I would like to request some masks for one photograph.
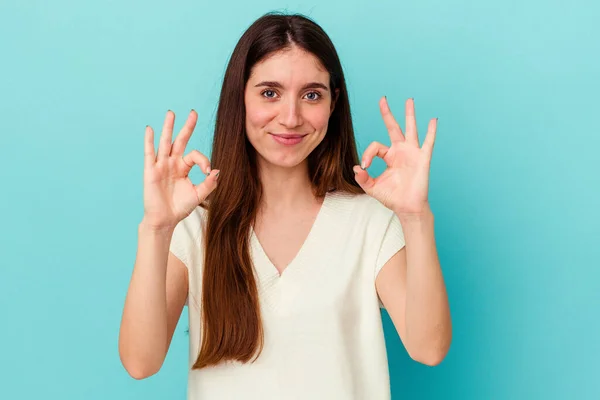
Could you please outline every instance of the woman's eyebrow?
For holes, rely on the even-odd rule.
[[[327,86],[319,82],[310,82],[312,83],[305,84],[301,89],[301,90],[310,89],[315,89],[317,88],[322,89],[327,91],[329,90]],[[274,81],[264,81],[255,85],[255,87],[259,87],[263,86],[272,87],[276,88],[283,89],[283,85],[281,83]]]

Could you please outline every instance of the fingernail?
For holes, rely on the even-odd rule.
[[[365,165],[366,165],[365,161],[362,161],[361,165],[361,169],[365,170]]]
[[[215,173],[215,177],[216,179],[219,175],[220,171],[217,171],[216,175]]]
[[[208,176],[210,174],[211,170],[211,168],[209,167],[207,167],[205,174],[206,175]]]

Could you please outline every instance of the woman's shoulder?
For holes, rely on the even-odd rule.
[[[328,193],[331,198],[333,203],[341,207],[346,207],[351,209],[353,214],[363,213],[369,216],[387,218],[393,213],[393,212],[376,199],[365,193],[361,193],[357,194],[353,193],[338,191]]]
[[[202,240],[203,233],[203,229],[205,222],[206,211],[203,207],[198,206],[187,216],[176,225],[172,235],[169,250],[187,266],[188,270],[193,271],[201,258],[202,250],[200,244]]]
[[[192,238],[198,238],[202,232],[202,229],[205,223],[207,214],[207,210],[201,206],[197,206],[191,213],[179,222],[175,228],[176,233],[183,234]]]

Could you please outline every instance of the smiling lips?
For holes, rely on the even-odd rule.
[[[295,145],[301,142],[306,135],[298,134],[271,134],[275,141],[281,144],[291,146],[291,145]]]

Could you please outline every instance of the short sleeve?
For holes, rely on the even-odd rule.
[[[375,269],[375,279],[382,268],[393,256],[405,246],[405,240],[401,224],[396,214],[392,212],[382,240],[382,242],[377,257]],[[380,308],[385,308],[379,297],[378,299]]]
[[[172,237],[169,250],[179,259],[185,264],[189,271],[192,267],[197,256],[203,218],[205,218],[203,208],[197,207],[192,213],[178,223],[175,228]]]
[[[200,242],[202,215],[201,210],[197,209],[177,224],[172,235],[169,251],[179,259],[185,265],[188,270],[188,277],[190,281],[190,293],[195,291],[194,283],[196,280],[196,273],[195,268],[197,268],[198,260],[201,253]],[[185,304],[189,306],[189,293]]]
[[[191,227],[187,218],[178,223],[175,228],[172,236],[169,250],[179,259],[185,264],[186,268],[190,269],[191,263],[191,249],[195,241],[197,232]]]
[[[404,233],[402,230],[402,226],[398,217],[395,213],[392,213],[381,242],[381,246],[377,255],[377,260],[375,264],[375,276],[377,276],[385,264],[390,258],[404,247]]]

